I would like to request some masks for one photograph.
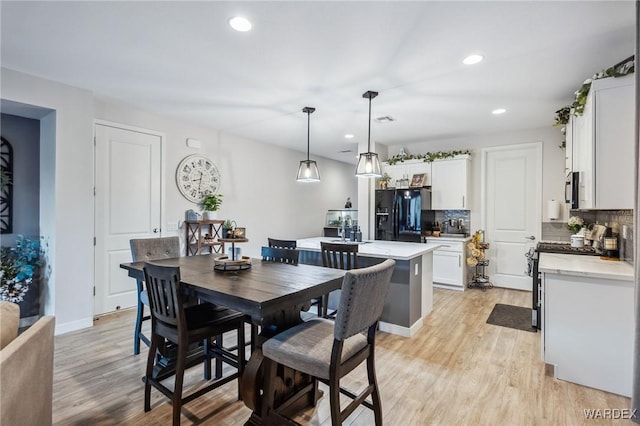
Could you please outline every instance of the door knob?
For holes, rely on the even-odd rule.
[[[532,236],[524,237],[525,239],[534,240],[536,239],[535,236],[531,235]]]
[[[158,233],[159,231],[159,229],[157,228],[153,228],[153,233]]]

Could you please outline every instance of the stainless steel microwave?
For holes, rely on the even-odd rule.
[[[565,187],[565,202],[570,205],[570,209],[579,209],[579,172],[570,172],[567,176]]]

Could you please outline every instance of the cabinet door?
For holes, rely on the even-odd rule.
[[[418,174],[425,173],[426,175],[424,186],[432,186],[431,177],[432,172],[431,169],[431,163],[426,163],[421,161],[417,163],[407,164],[406,169],[406,173],[409,179],[410,183],[414,174]]]
[[[583,115],[575,117],[573,130],[574,134],[573,142],[575,159],[574,161],[575,171],[579,171],[579,209],[585,209],[593,208],[593,185],[594,163],[593,155],[594,147],[593,120],[593,114],[594,108],[593,101],[593,97],[589,96],[586,103]]]
[[[633,156],[634,146],[634,88],[632,76],[627,85],[605,88],[595,91],[595,99],[596,111],[594,127],[595,135],[595,209],[632,209],[634,197],[633,193],[634,181],[634,160]],[[619,83],[621,79],[617,78],[610,83]]]
[[[572,160],[573,162],[573,143],[574,133],[573,129],[574,123],[574,117],[570,115],[569,121],[565,126],[565,143],[566,141],[565,150],[565,175],[567,176],[574,170]]]
[[[433,161],[432,166],[432,208],[435,210],[450,210],[469,209],[468,190],[468,159],[454,159],[452,160]]]
[[[463,269],[463,261],[461,252],[438,250],[433,251],[433,282],[460,287],[464,287],[462,271]]]

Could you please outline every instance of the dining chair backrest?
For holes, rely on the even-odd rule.
[[[338,340],[344,340],[367,329],[380,319],[390,286],[391,277],[395,266],[395,261],[390,258],[381,263],[365,268],[348,271],[343,280],[340,299],[334,326],[334,338]]]
[[[151,238],[141,239],[131,239],[130,244],[133,261],[144,261],[155,260],[165,258],[180,257],[180,243],[178,235],[172,237]]]
[[[287,263],[292,264],[298,264],[299,258],[299,251],[296,249],[289,249],[273,247],[266,247],[262,246],[262,259],[266,261]]]
[[[152,317],[157,320],[165,324],[179,328],[185,323],[183,300],[180,291],[180,267],[175,267],[163,266],[145,263],[144,268],[145,281],[149,298]]]
[[[349,270],[358,268],[357,256],[358,248],[358,244],[346,244],[321,242],[321,250],[323,267],[327,267],[337,269]]]
[[[297,241],[295,240],[283,240],[271,238],[268,238],[268,246],[271,247],[281,248],[288,249],[293,249],[297,248]]]

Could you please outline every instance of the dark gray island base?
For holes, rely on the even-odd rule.
[[[380,330],[410,338],[422,325],[425,317],[431,312],[433,306],[432,269],[432,252],[439,246],[435,244],[428,244],[382,241],[367,241],[358,244],[358,267],[365,267],[380,263],[389,258],[394,259],[396,264],[392,277],[390,290],[386,300],[380,323]],[[297,240],[297,247],[300,252],[300,263],[313,265],[322,266],[322,260],[320,250],[320,242],[325,241],[335,243],[337,239],[329,238],[310,238]]]

